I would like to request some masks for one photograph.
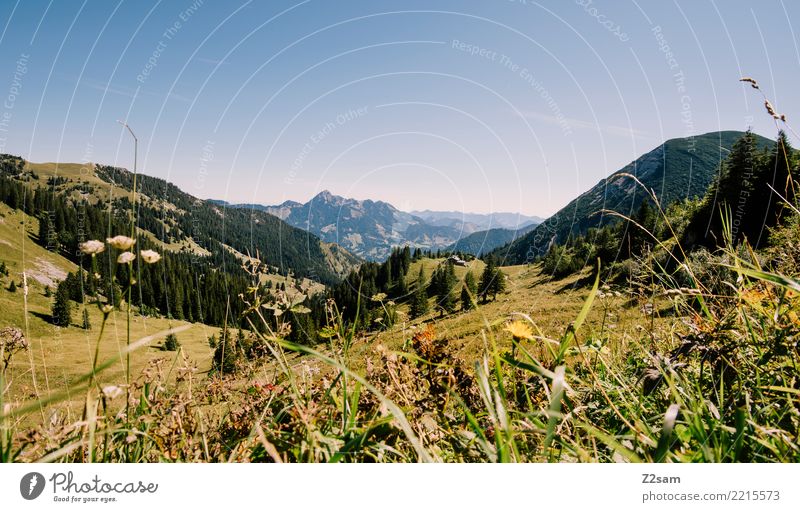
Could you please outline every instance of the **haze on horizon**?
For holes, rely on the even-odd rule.
[[[668,139],[713,131],[748,129],[774,138],[775,128],[757,95],[737,80],[744,75],[756,78],[779,111],[792,118],[800,109],[800,99],[790,94],[800,57],[792,20],[797,18],[800,6],[779,0],[761,3],[735,2],[533,2],[528,0],[462,1],[238,1],[221,4],[200,0],[181,1],[53,3],[35,0],[4,3],[1,8],[0,57],[4,65],[0,81],[0,152],[16,154],[32,161],[97,162],[132,168],[132,142],[115,120],[126,119],[140,138],[139,171],[171,181],[192,195],[238,203],[278,204],[288,199],[304,202],[326,188],[338,196],[387,201],[402,210],[450,210],[479,213],[512,212],[546,217],[611,173]]]

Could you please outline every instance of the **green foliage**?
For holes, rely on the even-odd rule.
[[[767,244],[769,229],[777,226],[782,216],[787,210],[786,203],[781,197],[793,204],[795,200],[795,193],[790,170],[795,164],[795,155],[783,131],[770,149],[759,150],[758,137],[748,131],[742,138],[735,143],[728,157],[722,164],[719,176],[712,185],[683,233],[683,244],[687,249],[698,245],[713,249],[727,245],[725,228],[729,227],[728,235],[734,245],[747,239],[755,248]]]
[[[436,306],[442,315],[455,312],[456,306],[456,297],[454,291],[454,287],[457,280],[455,274],[453,262],[447,261],[437,267],[432,274],[431,281],[428,287],[428,294],[434,296]]]
[[[416,285],[410,306],[410,316],[413,318],[417,318],[428,313],[429,309],[428,294],[426,287],[426,280],[423,269],[421,266],[419,272],[416,282]]]
[[[660,204],[665,206],[687,198],[702,197],[714,180],[720,165],[727,153],[719,148],[731,148],[744,133],[736,131],[722,131],[687,138],[671,139],[600,182],[594,187],[571,202],[530,232],[514,241],[509,245],[497,249],[491,253],[497,257],[505,257],[507,264],[530,263],[545,255],[553,242],[563,244],[570,238],[586,234],[591,227],[601,227],[618,222],[619,217],[606,213],[612,211],[631,217],[645,199],[649,200],[649,195],[643,188],[633,185],[633,181],[621,174],[635,175],[640,178],[647,189],[653,189]],[[755,135],[757,145],[763,146],[771,142],[767,139]]]
[[[460,297],[462,310],[469,310],[474,308],[478,290],[478,286],[472,271],[468,271],[465,276],[461,291],[461,295]]]
[[[83,308],[82,313],[82,317],[81,328],[85,330],[90,330],[91,328],[91,324],[89,314],[86,308]]]
[[[176,351],[180,348],[180,344],[177,337],[174,333],[169,333],[165,338],[162,347],[163,351]]]
[[[389,301],[398,302],[408,300],[408,286],[406,282],[406,277],[411,261],[411,251],[409,247],[395,248],[384,263],[364,262],[357,271],[353,271],[339,284],[328,289],[327,296],[335,301],[344,319],[357,325],[362,329],[366,329],[374,325],[375,321],[381,317],[383,323],[387,321],[385,308],[381,301],[371,301],[372,297],[383,293]],[[315,323],[319,325],[325,321],[324,310],[319,310],[314,316]]]
[[[485,303],[490,295],[494,301],[497,295],[504,292],[506,288],[505,280],[505,276],[497,265],[493,256],[489,255],[485,259],[486,264],[482,273],[478,287],[478,294]]]
[[[17,287],[14,281],[15,280],[11,280],[9,285],[7,289],[10,293],[15,293],[17,289]]]
[[[68,287],[63,280],[57,287],[54,301],[52,309],[52,321],[54,325],[64,327],[69,326],[71,322],[71,307]]]

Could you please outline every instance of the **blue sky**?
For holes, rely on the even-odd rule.
[[[446,1],[213,1],[203,0],[50,2],[5,0],[0,7],[0,90],[4,123],[0,151],[21,155],[31,161],[98,162],[131,167],[133,147],[115,120],[126,118],[140,139],[140,171],[168,179],[198,197],[271,204],[291,199],[304,201],[325,188],[344,196],[385,200],[407,210],[515,211],[543,216],[554,212],[580,193],[666,139],[724,129],[752,129],[772,137],[776,129],[755,92],[737,81],[741,75],[755,76],[778,109],[791,119],[800,114],[800,98],[790,93],[800,80],[800,54],[796,35],[800,5],[786,1],[547,1],[514,0]]]

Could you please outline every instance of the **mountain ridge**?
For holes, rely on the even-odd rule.
[[[264,211],[282,219],[291,225],[313,233],[325,242],[338,244],[353,253],[368,260],[381,261],[388,257],[393,247],[405,245],[432,250],[445,249],[470,234],[495,227],[515,226],[518,218],[526,227],[537,218],[513,213],[481,214],[426,210],[422,213],[435,221],[430,222],[412,213],[402,211],[391,204],[381,200],[347,198],[337,195],[326,189],[318,193],[305,203],[289,200],[273,206],[254,204],[233,204],[219,200],[211,200],[216,204],[222,204],[229,208],[248,209]]]
[[[646,194],[634,180],[625,176],[633,175],[646,187],[653,190],[664,208],[677,199],[703,196],[717,175],[719,167],[732,146],[745,132],[732,130],[707,133],[690,137],[669,139],[608,176],[578,196],[527,234],[492,251],[493,256],[500,258],[507,264],[518,264],[531,262],[544,254],[553,242],[561,243],[570,235],[585,234],[588,228],[606,224],[620,218],[605,212],[614,211],[628,215],[636,211]],[[771,142],[768,138],[757,135],[759,145],[765,145]]]

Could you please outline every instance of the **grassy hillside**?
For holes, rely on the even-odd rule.
[[[222,257],[226,252],[222,246],[227,245],[242,253],[256,255],[284,274],[290,271],[298,276],[311,278],[322,283],[333,283],[350,270],[359,260],[341,248],[332,252],[314,235],[289,225],[266,212],[222,207],[196,198],[162,179],[140,174],[137,178],[138,224],[140,229],[150,234],[149,238],[166,248],[204,256]],[[26,162],[24,169],[51,192],[69,197],[75,201],[86,200],[93,204],[105,205],[110,197],[117,208],[126,212],[134,175],[124,169],[90,164],[76,164],[36,163]]]
[[[25,401],[49,394],[66,389],[90,369],[95,345],[102,322],[102,314],[95,305],[86,306],[92,328],[84,330],[81,326],[83,306],[71,301],[73,323],[68,327],[55,327],[50,320],[53,298],[46,296],[46,286],[54,293],[57,283],[77,267],[72,262],[44,249],[31,239],[38,231],[38,221],[0,203],[0,261],[6,264],[10,275],[0,277],[0,327],[17,327],[23,331],[31,349],[26,354],[11,361],[6,378],[9,395],[16,401]],[[218,329],[200,324],[134,315],[131,324],[131,338],[136,340],[174,329],[184,351],[197,364],[199,372],[209,371],[212,350],[206,339]],[[116,357],[126,345],[127,320],[124,312],[116,311],[110,314],[100,349],[100,360]],[[132,370],[137,375],[152,362],[163,357],[170,366],[177,353],[160,351],[165,334],[153,338],[145,349],[135,352],[132,359]],[[124,366],[121,360],[104,372],[99,382],[103,385],[118,385],[124,381]],[[58,408],[73,418],[81,413],[74,401],[68,400],[64,408]],[[24,272],[27,278],[27,296],[22,285]],[[16,291],[9,291],[10,281],[15,281]]]

